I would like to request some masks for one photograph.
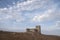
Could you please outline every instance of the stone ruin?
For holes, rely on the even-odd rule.
[[[30,29],[28,28],[27,27],[26,32],[36,33],[40,33],[41,35],[41,29],[40,25],[37,25],[36,28],[32,29],[34,28]]]

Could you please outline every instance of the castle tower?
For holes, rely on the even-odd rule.
[[[39,34],[40,32],[41,34],[41,30],[40,25],[37,25],[36,28]]]

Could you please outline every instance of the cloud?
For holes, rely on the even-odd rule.
[[[60,20],[60,9],[58,8],[56,7],[58,7],[57,3],[53,3],[53,1],[51,0],[52,1],[48,0],[29,0],[21,2],[13,3],[14,5],[11,6],[7,8],[8,7],[2,8],[0,8],[0,30],[4,30],[13,31],[20,31],[21,27],[22,28],[24,29],[27,24],[28,25],[33,27],[33,25],[38,24],[39,21],[40,22],[50,21],[55,20],[53,21],[58,20]],[[58,21],[55,25],[56,26],[53,25],[52,27],[52,25],[48,27],[43,27],[43,30],[50,31],[60,29],[59,27],[55,27],[60,25]],[[45,25],[49,26],[48,25],[49,22]],[[37,23],[35,23],[36,21]],[[59,9],[59,10],[58,11],[58,9]],[[24,13],[24,11],[25,11],[25,12]],[[36,11],[37,11],[37,12],[36,13]],[[25,13],[26,12],[28,13]],[[39,23],[40,24],[42,23]],[[26,28],[27,28],[27,27],[26,26]],[[12,28],[12,29],[11,30],[11,28]],[[26,25],[25,25],[25,24],[26,24]]]
[[[21,20],[21,21],[25,19],[22,15],[22,12],[25,10],[31,11],[29,10],[33,11],[32,10],[40,8],[40,7],[42,4],[40,6],[40,0],[28,0],[23,2],[18,2],[15,4],[14,2],[14,5],[7,8],[0,8],[0,15],[2,15],[2,17],[0,17],[1,20],[5,19],[3,20],[8,19],[16,19],[16,21]],[[4,16],[3,17],[3,15],[4,15]]]
[[[59,16],[60,18],[60,12],[58,11],[56,10],[58,9],[49,9],[44,12],[42,13],[44,14],[35,15],[32,20],[32,21],[36,22],[40,22],[49,21],[57,19],[60,19]]]
[[[24,10],[31,11],[37,9],[42,8],[42,5],[43,7],[46,3],[47,2],[49,1],[45,0],[28,0],[26,1],[21,3],[17,2],[16,7],[19,8],[21,9],[19,10]]]
[[[11,19],[15,19],[17,21],[24,21],[25,19],[26,18],[21,15],[24,13],[21,13],[25,10],[31,11],[37,9],[41,8],[43,5],[41,5],[47,2],[43,0],[44,1],[40,0],[26,0],[28,1],[14,3],[14,5],[7,8],[0,8],[0,15],[2,15],[2,17],[0,17],[0,21],[1,19],[2,21],[7,19],[7,20]],[[3,15],[4,15],[4,16],[3,17]]]
[[[56,23],[56,27],[60,27],[60,21],[57,21]]]
[[[47,34],[52,35],[56,35],[60,36],[60,21],[56,21],[55,23],[54,21],[54,24],[47,27],[42,27],[42,33],[45,34],[49,35]]]
[[[0,20],[4,21],[5,20],[13,19],[21,21],[25,20],[24,19],[21,15],[22,15],[20,11],[21,10],[17,10],[12,7],[8,8],[4,8],[0,9],[0,13],[1,17],[0,15]]]

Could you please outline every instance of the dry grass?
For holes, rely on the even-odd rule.
[[[0,40],[60,40],[60,37],[58,36],[56,36],[44,35],[36,33],[18,33],[8,32],[4,32],[0,31]]]

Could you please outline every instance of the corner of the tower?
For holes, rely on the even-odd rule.
[[[42,34],[41,33],[41,26],[39,25],[37,25],[36,28],[38,31],[38,33]]]

